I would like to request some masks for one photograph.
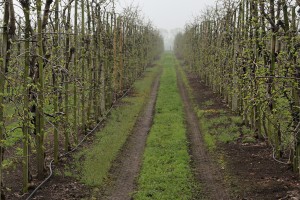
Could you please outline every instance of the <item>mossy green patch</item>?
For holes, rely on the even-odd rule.
[[[138,182],[138,190],[134,197],[136,200],[153,199],[157,199],[161,200],[166,199],[191,199],[193,186],[194,185],[191,170],[189,166],[190,158],[188,152],[186,133],[186,128],[184,122],[184,114],[182,101],[178,92],[175,65],[175,59],[173,55],[169,54],[165,54],[162,58],[161,63],[164,67],[164,72],[162,76],[156,104],[154,122],[149,135],[144,155],[143,163],[140,176]]]

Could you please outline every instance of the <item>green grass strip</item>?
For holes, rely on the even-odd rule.
[[[76,162],[76,166],[79,172],[76,176],[84,183],[90,186],[101,186],[105,179],[107,178],[109,170],[113,161],[124,144],[127,138],[130,134],[138,117],[149,97],[152,84],[160,68],[157,66],[154,68],[148,69],[146,73],[146,77],[141,80],[138,80],[134,86],[135,95],[125,98],[121,101],[126,104],[112,110],[111,114],[108,118],[105,127],[100,132],[96,133],[94,143],[91,147],[80,152],[75,156]]]
[[[147,145],[145,150],[143,164],[138,182],[139,186],[138,190],[134,197],[138,200],[151,199],[157,199],[161,200],[166,199],[191,199],[192,195],[193,181],[191,170],[189,166],[190,158],[188,152],[186,133],[186,129],[184,121],[184,114],[182,101],[177,86],[177,84],[174,55],[170,54],[166,54],[161,58],[161,63],[164,67],[164,71],[161,78],[159,91],[156,104],[154,122],[147,141]]]

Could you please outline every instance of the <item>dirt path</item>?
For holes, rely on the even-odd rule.
[[[194,112],[192,104],[189,98],[187,89],[185,88],[184,84],[180,75],[177,70],[178,87],[183,100],[186,119],[187,129],[190,146],[190,152],[192,159],[192,166],[195,177],[200,184],[202,189],[201,194],[197,194],[196,198],[205,199],[216,199],[225,200],[230,198],[223,184],[222,177],[220,172],[213,162],[213,161],[208,154],[200,132],[199,124],[197,116]]]
[[[159,86],[159,82],[161,73],[160,73],[155,80],[152,87],[150,96],[149,101],[146,105],[143,112],[142,112],[137,121],[131,136],[127,140],[121,153],[119,154],[110,171],[111,182],[104,189],[101,194],[100,199],[122,200],[127,200],[131,199],[131,194],[135,191],[136,187],[136,180],[138,176],[140,170],[142,158],[149,130],[150,130],[152,123],[156,99]]]
[[[299,176],[295,173],[293,173],[290,165],[281,164],[273,159],[273,153],[272,149],[265,141],[259,140],[253,143],[252,142],[248,143],[243,142],[243,138],[248,136],[246,135],[242,135],[236,140],[228,143],[218,142],[218,148],[213,153],[214,157],[221,161],[223,169],[221,171],[224,177],[226,177],[226,184],[230,189],[230,195],[231,199],[246,199],[263,200],[286,199],[300,199],[300,185]],[[189,84],[193,91],[198,91],[193,93],[194,101],[202,111],[210,110],[221,111],[229,115],[232,115],[231,110],[224,103],[222,97],[215,93],[207,86],[203,82],[197,74],[188,71],[187,77]],[[204,102],[209,102],[207,101],[213,102],[209,105],[204,105]],[[241,128],[238,125],[237,128]]]

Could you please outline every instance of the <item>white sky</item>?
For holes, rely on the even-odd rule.
[[[200,14],[207,6],[211,6],[215,5],[215,0],[117,0],[117,7],[127,7],[132,4],[134,5],[138,5],[144,14],[146,18],[152,21],[154,26],[160,29],[165,29],[170,30],[178,28],[184,28],[185,23],[190,21],[196,16]]]

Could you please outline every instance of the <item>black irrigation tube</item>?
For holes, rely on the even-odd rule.
[[[77,150],[86,139],[86,138],[94,132],[104,120],[111,111],[115,105],[116,102],[119,101],[124,98],[133,87],[134,84],[132,84],[130,88],[126,90],[126,92],[119,98],[115,100],[110,108],[105,115],[91,131],[89,131],[89,133],[84,136],[82,140],[78,143],[78,145],[71,150],[65,153],[60,155],[59,158],[60,159],[72,153]],[[53,170],[52,165],[54,161],[54,159],[52,159],[49,164],[49,169],[50,173],[47,178],[36,187],[26,199],[26,200],[30,200],[41,187],[51,178],[53,174]],[[142,76],[138,77],[139,78]]]

